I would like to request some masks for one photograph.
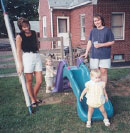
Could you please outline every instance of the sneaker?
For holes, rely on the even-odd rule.
[[[108,119],[104,119],[103,121],[105,125],[106,126],[110,126],[110,123]]]
[[[46,93],[51,93],[51,90],[46,90]]]
[[[87,128],[91,128],[91,121],[87,121],[86,126]]]

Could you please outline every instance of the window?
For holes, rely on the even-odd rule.
[[[85,14],[84,14],[80,15],[81,28],[81,40],[85,40]]]
[[[47,37],[47,29],[46,20],[46,16],[43,16],[43,37]]]
[[[62,33],[67,33],[67,19],[58,19],[58,23],[59,31],[57,32]]]
[[[124,40],[124,19],[125,21],[124,17],[125,19],[125,14],[123,13],[112,13],[112,31],[114,35],[116,41],[117,40]]]
[[[114,61],[119,61],[124,60],[124,55],[122,54],[115,54],[113,57]]]

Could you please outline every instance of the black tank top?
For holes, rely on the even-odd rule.
[[[31,31],[31,36],[26,36],[24,32],[22,32],[18,35],[20,35],[22,39],[22,48],[23,52],[31,52],[36,53],[38,50],[37,41],[36,36],[36,32],[32,30]]]

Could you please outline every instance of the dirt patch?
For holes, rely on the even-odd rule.
[[[47,97],[49,98],[44,98],[42,102],[42,105],[55,104],[61,103],[61,98],[55,97]]]
[[[109,81],[107,87],[108,85],[108,92],[110,96],[130,96],[130,75],[128,75],[128,76],[117,81]]]
[[[72,91],[67,92],[55,93],[48,93],[50,94],[45,93],[44,89],[42,92],[41,90],[40,94],[43,94],[42,98],[43,96],[42,100],[43,100],[41,105],[56,104],[60,103],[63,104],[75,104],[76,103],[76,99]]]
[[[72,90],[68,92],[54,93],[46,94],[44,88],[41,93],[42,94],[44,94],[40,97],[42,97],[42,101],[43,99],[42,105],[55,104],[70,104],[68,105],[76,104],[76,98],[72,91]],[[108,81],[107,87],[106,87],[109,97],[114,96],[130,96],[130,75],[128,75],[128,76],[117,81]]]

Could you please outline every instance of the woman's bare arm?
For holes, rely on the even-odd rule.
[[[20,35],[17,35],[16,40],[16,49],[18,61],[18,72],[20,75],[23,71],[23,67],[22,56],[22,48],[21,47],[22,43],[22,39]]]
[[[110,41],[112,42],[100,43],[94,45],[95,48],[106,47],[113,45],[115,42],[116,41]]]
[[[79,57],[83,57],[87,58],[89,52],[92,45],[92,42],[89,40],[87,44],[86,50],[85,54],[84,54]]]

